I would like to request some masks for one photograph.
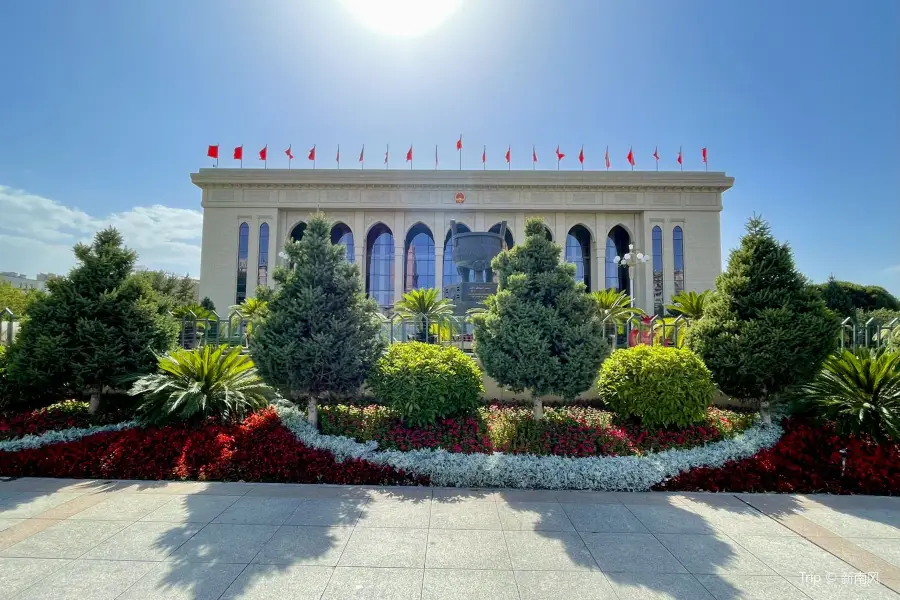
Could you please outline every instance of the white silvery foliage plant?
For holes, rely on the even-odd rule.
[[[645,491],[666,480],[692,468],[703,467],[719,467],[729,461],[744,459],[775,445],[782,435],[781,426],[754,425],[736,437],[689,449],[674,449],[643,456],[590,457],[581,458],[502,454],[466,454],[428,449],[404,452],[377,450],[377,442],[360,443],[347,437],[323,435],[308,423],[295,407],[279,404],[276,409],[284,425],[305,445],[332,452],[338,461],[355,458],[400,469],[412,474],[426,476],[436,485],[455,487],[490,487],[635,491]]]
[[[129,421],[116,424],[47,431],[40,434],[31,434],[15,439],[0,442],[0,451],[13,452],[29,449],[35,449],[46,445],[64,442],[72,442],[96,434],[113,431],[119,431],[138,426],[137,421]]]

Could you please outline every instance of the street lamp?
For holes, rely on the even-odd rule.
[[[634,290],[634,271],[635,267],[642,265],[649,261],[650,257],[639,251],[635,251],[634,244],[629,244],[628,248],[629,252],[622,257],[616,255],[613,260],[618,266],[624,266],[628,268],[629,282],[629,291],[633,306],[635,305]]]

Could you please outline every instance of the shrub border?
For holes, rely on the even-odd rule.
[[[62,430],[51,430],[38,434],[31,434],[0,442],[0,451],[15,452],[22,450],[33,449],[52,444],[66,442],[73,442],[92,435],[113,431],[119,431],[139,426],[137,420],[132,420],[115,424],[89,427],[85,428],[70,428]]]

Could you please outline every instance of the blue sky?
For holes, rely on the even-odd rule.
[[[726,251],[737,243],[747,217],[756,212],[770,220],[776,236],[791,243],[800,269],[816,281],[835,276],[900,292],[900,17],[900,3],[886,0],[857,3],[806,0],[746,2],[466,0],[440,28],[413,39],[376,34],[337,2],[204,0],[56,1],[0,3],[0,270],[63,270],[72,264],[68,247],[108,222],[119,226],[147,266],[199,272],[199,194],[188,174],[208,164],[206,144],[221,142],[223,157],[242,142],[249,157],[268,142],[274,167],[285,160],[282,150],[292,143],[300,166],[310,145],[319,144],[319,167],[332,167],[335,147],[340,142],[345,165],[354,165],[361,144],[366,143],[368,164],[378,165],[387,142],[397,169],[410,142],[416,147],[416,167],[431,168],[435,142],[447,169],[456,166],[455,139],[463,131],[466,167],[478,168],[482,143],[488,145],[488,167],[505,168],[503,153],[511,143],[514,168],[530,168],[530,145],[536,145],[544,167],[553,169],[552,152],[558,143],[568,155],[562,168],[578,169],[577,151],[584,143],[588,168],[602,168],[603,150],[608,143],[615,168],[625,168],[625,154],[633,144],[640,169],[651,169],[653,147],[659,144],[662,169],[674,168],[678,145],[684,146],[686,168],[701,168],[699,148],[709,146],[711,170],[724,170],[737,181],[724,198],[723,245]]]

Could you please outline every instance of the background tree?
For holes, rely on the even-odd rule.
[[[161,303],[165,305],[168,310],[174,310],[181,306],[198,305],[199,296],[196,282],[187,275],[181,276],[163,271],[138,270],[134,272],[135,277],[145,282],[158,294]]]
[[[749,220],[739,248],[731,251],[727,270],[717,278],[716,292],[706,303],[703,316],[686,331],[686,344],[701,356],[722,392],[739,399],[757,403],[767,421],[769,404],[789,387],[809,382],[818,371],[825,358],[835,350],[839,319],[825,304],[820,295],[795,268],[788,244],[778,244],[764,220],[755,216]]]
[[[209,297],[205,297],[200,301],[200,305],[206,310],[212,312],[216,311],[213,301]]]
[[[47,282],[48,294],[29,306],[29,319],[25,321],[10,352],[7,377],[17,390],[31,392],[26,395],[52,401],[56,396],[68,392],[91,394],[91,412],[97,411],[103,390],[118,385],[125,376],[148,374],[156,368],[155,352],[164,352],[174,344],[177,327],[146,280],[130,276],[137,254],[122,246],[122,237],[113,227],[97,233],[92,244],[79,244],[73,249],[78,263],[66,277],[53,278]]]
[[[827,306],[842,317],[855,317],[858,310],[866,312],[882,309],[900,311],[900,300],[882,287],[878,286],[865,286],[855,283],[836,280],[833,276],[825,283],[814,286],[821,292]]]
[[[13,312],[16,317],[21,319],[32,302],[44,295],[42,291],[30,289],[23,289],[17,288],[7,281],[0,281],[0,311],[6,308]]]
[[[539,397],[550,393],[570,400],[592,386],[607,349],[595,303],[583,284],[574,280],[575,265],[560,263],[560,247],[545,238],[543,221],[530,218],[526,224],[526,238],[523,244],[502,252],[492,261],[492,269],[499,276],[497,293],[486,300],[487,311],[471,316],[475,327],[475,352],[482,361],[485,371],[499,383],[517,392],[529,389],[532,395],[536,420],[542,418],[543,410]]]
[[[376,316],[377,304],[363,295],[358,265],[347,263],[345,247],[332,244],[330,237],[331,225],[322,215],[316,215],[307,225],[303,238],[298,242],[289,241],[286,245],[287,263],[295,265],[293,269],[277,268],[273,277],[280,287],[270,295],[267,314],[256,323],[249,343],[250,351],[261,376],[284,396],[296,402],[308,395],[308,419],[314,426],[317,422],[317,399],[324,393],[353,393],[358,390],[371,368],[384,350],[384,342],[380,336],[380,325]]]

